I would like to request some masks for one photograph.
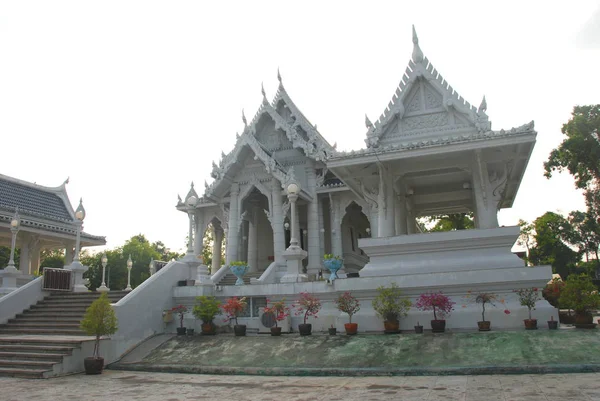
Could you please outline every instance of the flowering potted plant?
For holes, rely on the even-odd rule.
[[[344,292],[334,301],[337,305],[338,310],[347,313],[349,316],[349,322],[344,325],[347,335],[355,335],[357,331],[358,324],[352,322],[352,316],[360,310],[360,305],[358,300],[349,292]]]
[[[177,314],[179,315],[180,327],[176,328],[178,336],[179,335],[185,335],[186,333],[186,329],[183,325],[183,321],[185,313],[189,310],[188,309],[187,307],[183,305],[177,305],[170,310],[171,313]]]
[[[444,318],[452,312],[455,302],[451,301],[450,298],[440,291],[436,293],[427,293],[421,294],[418,298],[415,306],[420,310],[425,311],[433,311],[434,315],[434,320],[431,321],[432,332],[437,333],[445,331],[446,322]],[[440,319],[437,319],[439,315]]]
[[[473,301],[477,304],[481,304],[482,308],[482,320],[477,322],[479,331],[490,331],[491,322],[485,319],[486,303],[492,306],[496,306],[495,301],[502,304],[506,303],[504,299],[498,299],[497,294],[491,293],[482,292],[474,294],[469,290],[465,298],[470,301]],[[510,311],[508,309],[504,309],[504,314],[510,314]],[[464,304],[463,307],[467,307]]]
[[[307,323],[307,319],[309,316],[313,316],[317,319],[317,314],[321,308],[321,303],[319,299],[314,295],[306,292],[300,292],[300,298],[291,306],[296,309],[295,314],[296,316],[303,315],[303,324],[299,324],[299,332],[301,336],[311,335],[312,325]]]
[[[215,316],[220,313],[220,302],[213,296],[197,296],[196,299],[196,304],[193,308],[193,313],[195,317],[202,320],[202,334],[206,334],[213,335],[216,333],[216,326],[212,323]]]
[[[237,278],[235,285],[244,285],[243,277],[246,273],[248,270],[248,266],[247,262],[243,261],[232,261],[234,262],[230,262],[229,267],[231,271]]]
[[[528,330],[537,330],[537,319],[532,319],[531,313],[532,309],[535,309],[535,305],[536,301],[540,299],[538,288],[532,287],[534,288],[525,288],[514,290],[517,294],[521,305],[528,307],[528,314],[529,318],[524,320],[525,328]]]
[[[283,320],[287,318],[290,314],[290,310],[285,304],[285,299],[278,301],[271,302],[268,298],[267,301],[267,305],[264,309],[264,313],[267,314],[269,313],[272,314],[274,321],[274,326],[270,328],[272,336],[281,336],[281,327],[278,326],[278,322]]]
[[[226,322],[235,321],[234,332],[235,336],[246,336],[246,325],[239,325],[237,319],[240,314],[245,310],[247,306],[246,297],[242,298],[233,297],[228,299],[225,303],[221,305],[221,309],[225,312],[226,316]]]
[[[324,266],[330,271],[330,275],[329,280],[332,281],[338,278],[337,271],[341,269],[343,263],[343,259],[339,256],[335,256],[332,254],[325,254],[323,261]]]
[[[597,308],[600,304],[600,296],[590,277],[586,274],[571,274],[567,279],[560,296],[559,302],[562,307],[566,307],[575,311],[575,327],[580,328],[594,328],[593,319],[591,311]]]
[[[406,316],[408,311],[412,304],[408,299],[402,297],[401,291],[395,282],[392,282],[390,287],[388,288],[381,286],[376,289],[378,293],[372,303],[374,309],[378,316],[384,320],[385,333],[399,333],[399,317]]]

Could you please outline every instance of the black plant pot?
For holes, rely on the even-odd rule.
[[[419,325],[418,326],[414,326],[415,332],[415,333],[420,334],[424,333],[423,332],[423,326]]]
[[[186,329],[185,327],[178,327],[176,328],[177,332],[177,335],[185,335],[187,330]]]
[[[443,333],[445,330],[446,321],[444,320],[432,320],[431,322],[432,332],[435,333]]]
[[[193,336],[194,334],[194,329],[190,328],[187,328],[186,332],[188,336]]]
[[[329,335],[334,336],[337,334],[337,328],[333,327],[335,328],[328,328],[328,331]]]
[[[552,320],[551,321],[547,321],[548,325],[548,328],[551,330],[556,330],[558,327],[558,321]]]
[[[237,324],[235,325],[234,326],[234,332],[235,336],[246,336],[246,325],[241,325]]]
[[[98,358],[90,357],[86,357],[84,360],[84,366],[86,375],[90,375],[101,374],[104,366],[104,358],[100,357]]]
[[[299,330],[300,336],[304,336],[311,335],[312,328],[312,324],[299,324]]]

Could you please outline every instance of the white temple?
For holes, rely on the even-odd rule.
[[[349,152],[337,152],[307,119],[291,99],[278,73],[279,87],[273,101],[268,100],[263,89],[263,102],[251,122],[242,114],[244,128],[233,149],[212,166],[212,182],[200,197],[193,187],[177,207],[190,217],[190,242],[186,261],[198,264],[205,232],[210,223],[216,233],[211,277],[205,265],[198,266],[195,295],[213,293],[213,286],[222,292],[216,296],[293,296],[302,290],[332,295],[343,290],[352,290],[369,300],[377,286],[396,281],[410,297],[422,292],[442,290],[458,297],[470,290],[484,290],[499,293],[519,309],[511,289],[543,285],[552,277],[549,267],[525,268],[522,261],[510,251],[519,233],[519,227],[498,227],[497,210],[512,206],[536,139],[533,121],[516,128],[491,130],[485,97],[477,108],[461,97],[438,72],[422,52],[413,27],[413,53],[394,95],[380,117],[372,123],[366,116],[366,148]],[[462,212],[474,212],[476,229],[443,233],[421,234],[416,223],[417,217]],[[342,279],[329,286],[317,280],[324,254],[340,255],[344,260]],[[223,286],[229,262],[247,260],[251,285],[235,287]],[[469,313],[464,322],[458,318],[454,327],[472,327],[477,309],[467,306],[454,314]],[[513,314],[494,326],[517,326]],[[538,306],[549,317],[557,312],[544,301]],[[221,268],[220,252],[222,240],[226,240],[226,262]],[[365,320],[373,312],[364,307]],[[299,189],[298,193],[288,193],[291,187]]]

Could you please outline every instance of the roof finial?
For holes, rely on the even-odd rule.
[[[277,74],[277,78],[280,84],[282,84],[282,79],[279,68],[278,66]]]
[[[194,184],[192,180],[191,185],[191,189],[195,188],[194,187]]]
[[[264,83],[261,83],[261,92],[263,96],[263,103],[264,105],[268,105],[269,103],[267,99],[266,94],[264,87]]]
[[[414,25],[412,27],[412,33],[413,49],[412,58],[413,62],[418,63],[422,62],[424,58],[423,52],[422,51],[419,46],[418,42],[418,38]]]
[[[478,110],[478,114],[479,113],[485,112],[487,109],[487,104],[486,100],[485,95],[484,95]]]
[[[242,109],[242,120],[245,126],[247,126],[247,120],[245,116],[244,109]]]
[[[369,130],[373,128],[373,124],[372,123],[368,117],[366,113],[365,116],[365,124],[366,126]]]

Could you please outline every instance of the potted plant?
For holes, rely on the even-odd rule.
[[[101,374],[104,364],[104,358],[99,356],[100,337],[113,334],[117,331],[117,318],[108,298],[107,293],[104,293],[88,307],[80,324],[81,329],[91,336],[95,336],[93,356],[84,358],[84,365],[86,374]]]
[[[176,328],[177,332],[177,335],[185,335],[186,333],[186,329],[183,325],[184,316],[188,309],[186,306],[182,305],[177,305],[170,310],[171,314],[175,313],[179,315],[180,326]]]
[[[548,329],[551,330],[556,330],[558,327],[558,321],[555,321],[553,316],[551,316],[551,320],[547,321],[548,325]]]
[[[596,326],[593,322],[592,310],[595,310],[600,304],[600,296],[590,277],[586,274],[571,274],[567,279],[561,293],[559,301],[560,306],[575,310],[575,326],[578,328],[592,328]]]
[[[440,291],[436,293],[425,293],[420,295],[417,300],[416,306],[419,310],[426,311],[433,311],[434,315],[434,320],[431,321],[432,332],[437,333],[445,331],[446,322],[445,317],[450,315],[453,309],[455,302],[451,301],[450,298]]]
[[[236,285],[245,285],[244,280],[243,282],[243,277],[246,273],[247,272],[249,267],[247,262],[245,261],[234,261],[229,264],[230,271],[237,277],[235,284]]]
[[[374,309],[378,316],[384,320],[385,333],[399,333],[399,318],[406,315],[412,304],[408,299],[402,297],[402,294],[400,289],[395,282],[392,282],[390,287],[381,286],[376,289],[378,293],[372,303]]]
[[[548,283],[542,291],[543,298],[547,300],[552,306],[559,309],[559,322],[565,324],[575,324],[575,317],[571,313],[570,307],[565,310],[560,310],[560,296],[565,285],[565,282],[559,277],[554,277],[550,283]]]
[[[312,325],[307,323],[307,319],[309,316],[313,316],[316,318],[318,313],[321,308],[321,302],[314,294],[310,294],[306,292],[300,292],[300,298],[291,306],[296,309],[295,314],[296,316],[303,315],[303,323],[299,325],[299,332],[301,336],[311,335]]]
[[[235,336],[246,336],[246,325],[239,325],[237,319],[240,314],[243,313],[247,306],[246,297],[242,298],[232,297],[227,300],[221,307],[225,313],[227,317],[226,322],[235,321],[234,332]]]
[[[538,288],[534,287],[532,288],[526,288],[515,290],[513,291],[517,293],[521,305],[528,307],[528,314],[529,318],[524,320],[524,323],[526,330],[537,330],[537,319],[532,319],[531,313],[532,309],[535,310],[535,305],[536,301],[540,299]]]
[[[486,304],[493,306],[496,306],[495,302],[499,302],[504,305],[504,299],[498,299],[497,295],[493,293],[481,292],[474,294],[469,290],[466,297],[469,301],[473,301],[477,304],[481,304],[482,308],[482,320],[477,322],[479,331],[490,331],[491,327],[491,322],[485,319]],[[506,314],[510,314],[509,310],[505,308],[504,313]]]
[[[214,335],[216,332],[216,328],[212,321],[216,315],[220,313],[220,302],[213,296],[198,296],[196,299],[196,304],[193,308],[193,313],[195,317],[202,320],[202,334],[209,335]]]
[[[268,298],[267,301],[267,305],[264,309],[264,313],[269,313],[273,315],[274,321],[275,326],[270,328],[272,336],[281,336],[281,327],[278,326],[278,322],[283,320],[288,317],[290,313],[289,308],[285,304],[285,299],[278,301],[271,302]],[[271,304],[271,306],[268,305]]]
[[[329,329],[328,327],[328,333],[330,336],[334,336],[338,333],[337,332],[336,326],[335,328],[333,324],[332,323]]]
[[[338,310],[347,313],[349,316],[349,323],[344,324],[345,330],[347,335],[353,335],[357,334],[357,330],[358,324],[352,322],[352,316],[360,310],[360,305],[358,300],[349,292],[344,292],[334,301],[337,305]]]
[[[415,332],[417,334],[422,334],[423,332],[423,326],[419,324],[421,323],[418,321],[416,326],[414,326]]]
[[[343,263],[343,259],[339,256],[335,256],[332,254],[325,254],[323,261],[324,266],[329,270],[331,274],[330,273],[329,281],[333,282],[332,281],[338,278],[337,271],[341,269]]]

